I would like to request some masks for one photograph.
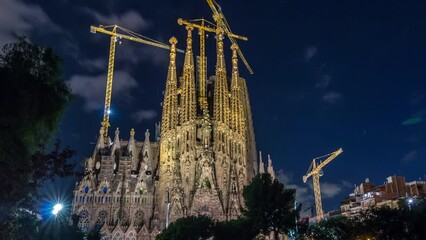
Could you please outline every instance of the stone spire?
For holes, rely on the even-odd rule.
[[[245,136],[245,116],[242,101],[242,94],[241,90],[239,73],[238,68],[238,59],[237,52],[238,48],[237,44],[233,43],[231,47],[232,51],[232,69],[231,92],[231,104],[230,127],[236,132]]]
[[[130,132],[130,137],[127,148],[127,152],[128,152],[130,157],[131,157],[132,166],[131,167],[131,171],[134,172],[137,170],[138,164],[138,157],[136,151],[136,145],[134,135],[135,137],[135,130],[132,128]]]
[[[180,107],[181,111],[181,117],[180,121],[182,124],[188,121],[195,119],[196,115],[196,87],[195,89],[194,63],[192,45],[192,30],[194,29],[192,25],[187,25],[186,28],[188,32],[187,39],[187,45],[185,53],[185,57],[183,71],[181,93],[181,103]]]
[[[229,119],[229,96],[227,79],[226,72],[226,67],[224,54],[223,41],[223,33],[224,33],[222,28],[218,27],[216,30],[216,35],[217,45],[216,43],[217,51],[217,59],[215,75],[214,90],[214,109],[213,116],[217,122],[228,124],[229,122],[228,117]]]
[[[145,133],[145,138],[143,147],[142,151],[143,161],[144,163],[150,165],[150,161],[152,157],[151,148],[150,137],[150,133],[148,129],[147,129]]]
[[[163,110],[162,121],[162,135],[170,130],[175,129],[177,125],[177,85],[176,62],[176,48],[177,40],[174,36],[169,41],[171,45],[170,60],[166,84],[166,90],[164,96]]]
[[[116,150],[120,150],[120,145],[119,132],[119,128],[116,128],[115,133],[115,135],[113,143],[111,149],[111,156],[115,155]]]
[[[265,173],[265,168],[262,157],[262,153],[263,152],[259,151],[259,174],[261,174]]]
[[[105,147],[104,143],[104,139],[103,137],[104,131],[103,127],[101,127],[99,133],[98,139],[96,145],[95,150],[92,157],[94,159],[99,150],[104,148]]]
[[[267,171],[271,176],[274,181],[275,177],[275,172],[273,168],[272,162],[272,158],[271,160],[269,153],[268,155],[268,164]]]

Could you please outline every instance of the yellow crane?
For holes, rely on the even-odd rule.
[[[336,157],[343,152],[343,151],[342,147],[336,151],[326,155],[319,157],[313,159],[311,164],[309,168],[308,169],[307,174],[303,176],[303,180],[305,184],[306,183],[308,179],[308,178],[312,176],[313,180],[314,194],[315,198],[316,210],[316,216],[318,221],[320,221],[323,217],[322,201],[321,196],[319,177],[323,175],[323,173],[322,168],[332,161]],[[316,163],[317,159],[321,159],[326,157],[328,158],[323,161],[322,161],[318,164]]]
[[[205,107],[207,102],[206,97],[206,93],[207,71],[207,66],[205,52],[205,32],[211,32],[215,33],[216,32],[215,28],[212,28],[216,25],[204,19],[198,19],[186,21],[181,18],[178,19],[178,24],[181,25],[191,26],[199,30],[200,42],[199,76],[200,84],[200,92],[199,103],[202,109]],[[227,34],[232,38],[234,38],[246,41],[249,40],[245,37],[241,36],[228,32]],[[206,23],[211,24],[206,26]]]
[[[119,40],[124,39],[157,47],[165,49],[170,49],[170,46],[160,42],[151,39],[121,27],[117,25],[105,26],[101,25],[98,27],[94,26],[90,26],[91,33],[96,33],[98,32],[109,35],[111,36],[110,45],[107,79],[104,110],[103,119],[101,123],[103,129],[104,141],[106,145],[108,142],[108,128],[110,127],[109,120],[111,103],[112,91],[113,79],[115,56],[116,44]],[[183,50],[177,49],[177,51],[183,53]],[[120,30],[124,33],[118,33],[117,30]]]
[[[236,44],[238,46],[237,41],[236,43],[235,37],[233,37],[231,29],[223,13],[219,4],[214,0],[206,0],[213,13],[213,18],[217,24],[217,26],[222,28],[228,37],[232,44]],[[237,47],[237,52],[242,61],[245,65],[250,74],[253,74],[253,71],[243,54],[240,47]]]

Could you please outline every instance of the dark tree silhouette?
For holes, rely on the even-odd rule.
[[[177,219],[175,222],[171,223],[169,227],[161,232],[156,238],[158,240],[190,240],[207,239],[213,236],[215,222],[208,217],[204,216],[190,216],[183,218]]]
[[[279,234],[287,234],[289,230],[295,228],[295,220],[298,215],[298,211],[294,209],[295,197],[295,189],[285,189],[283,184],[274,179],[273,181],[269,174],[261,174],[253,178],[252,182],[244,188],[243,194],[245,201],[246,208],[243,212],[244,216],[245,216],[252,221],[252,228],[257,231],[267,235],[272,232],[276,240]]]
[[[62,63],[50,48],[41,47],[28,42],[25,38],[20,38],[17,42],[4,46],[0,55],[0,78],[1,82],[0,93],[0,185],[1,192],[0,200],[0,235],[8,230],[6,222],[21,221],[17,214],[27,219],[32,218],[23,214],[20,209],[32,210],[35,199],[39,196],[38,189],[45,180],[52,179],[56,176],[64,176],[73,174],[74,166],[66,162],[75,152],[68,147],[61,148],[59,139],[55,143],[52,150],[51,144],[52,138],[58,127],[62,116],[72,97],[70,90],[63,80],[62,75]]]

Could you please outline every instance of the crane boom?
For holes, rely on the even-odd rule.
[[[206,91],[207,73],[207,66],[205,52],[205,32],[211,32],[215,33],[216,31],[215,29],[205,25],[205,21],[206,22],[210,23],[204,19],[198,20],[187,21],[180,18],[177,21],[179,25],[191,26],[199,30],[200,42],[200,48],[199,69],[200,91],[199,103],[201,110],[207,107]],[[235,38],[246,41],[249,39],[246,37],[237,35],[232,33],[227,33],[233,38]],[[195,23],[194,21],[200,21],[200,24]]]
[[[230,35],[232,32],[230,28],[229,24],[228,24],[219,4],[214,0],[206,0],[213,13],[213,17],[217,24],[217,26],[222,28],[228,37],[232,44],[236,44],[238,46],[238,45],[235,39]],[[249,64],[239,47],[238,47],[237,52],[242,61],[245,65],[250,74],[253,74],[253,71]]]
[[[330,162],[336,157],[343,152],[342,148],[341,148],[336,151],[325,156],[329,156],[328,158],[319,164],[319,165],[312,169],[312,171],[305,175],[304,178],[304,182],[306,182],[308,178],[314,174],[319,173],[322,169],[325,166]],[[319,158],[315,158],[314,161],[317,159]]]
[[[110,126],[109,120],[111,105],[112,91],[114,68],[116,45],[118,39],[125,39],[136,42],[146,44],[148,45],[165,49],[170,49],[170,46],[154,40],[150,39],[146,39],[140,38],[144,36],[139,35],[117,25],[113,25],[111,31],[102,26],[97,27],[93,26],[90,26],[90,32],[95,33],[100,32],[111,36],[110,45],[108,64],[107,82],[106,87],[104,109],[103,119],[101,125],[103,129],[103,133],[104,143],[107,144],[108,142],[108,129]],[[131,35],[117,33],[117,29],[121,29]],[[184,53],[184,50],[177,49],[177,52]]]
[[[94,33],[100,32],[120,39],[125,39],[145,44],[152,46],[170,50],[170,46],[165,44],[148,40],[143,39],[138,37],[131,36],[118,33],[115,31],[110,31],[102,27],[98,27],[92,26],[91,25],[90,30],[93,34]],[[180,49],[177,49],[177,52],[184,53],[184,51]],[[115,25],[116,28],[120,28],[119,26]]]
[[[322,201],[320,187],[320,183],[319,179],[321,170],[325,166],[338,156],[340,154],[343,152],[343,151],[342,147],[336,151],[321,157],[315,158],[313,159],[311,164],[306,175],[303,176],[303,180],[306,184],[308,178],[312,176],[313,180],[314,194],[315,198],[316,212],[317,217],[316,215],[318,221],[322,219],[323,217]],[[322,162],[321,161],[319,165],[318,166],[316,160],[323,157],[327,157],[327,159]]]
[[[204,25],[204,19],[200,20],[202,21],[201,25],[199,24],[198,24],[184,20],[181,18],[178,19],[178,24],[181,25],[191,25],[195,28],[197,28],[204,31],[215,33],[216,31],[215,29]],[[235,38],[241,40],[247,41],[249,39],[246,37],[234,34],[230,32],[225,34],[228,34],[230,37]]]

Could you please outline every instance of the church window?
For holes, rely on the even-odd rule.
[[[145,151],[144,156],[144,158],[148,158],[148,153],[149,152]]]
[[[107,193],[108,188],[107,188],[106,184],[103,188],[103,192],[104,194]]]
[[[89,189],[89,186],[86,186],[84,191],[86,192],[84,193],[88,193]]]
[[[124,226],[128,224],[128,217],[125,211],[124,210],[120,210],[118,211],[117,212],[117,219],[120,219],[122,223],[123,227]]]
[[[138,226],[139,227],[143,225],[144,215],[143,211],[141,210],[137,210],[135,214],[135,223],[134,221],[135,226]]]

